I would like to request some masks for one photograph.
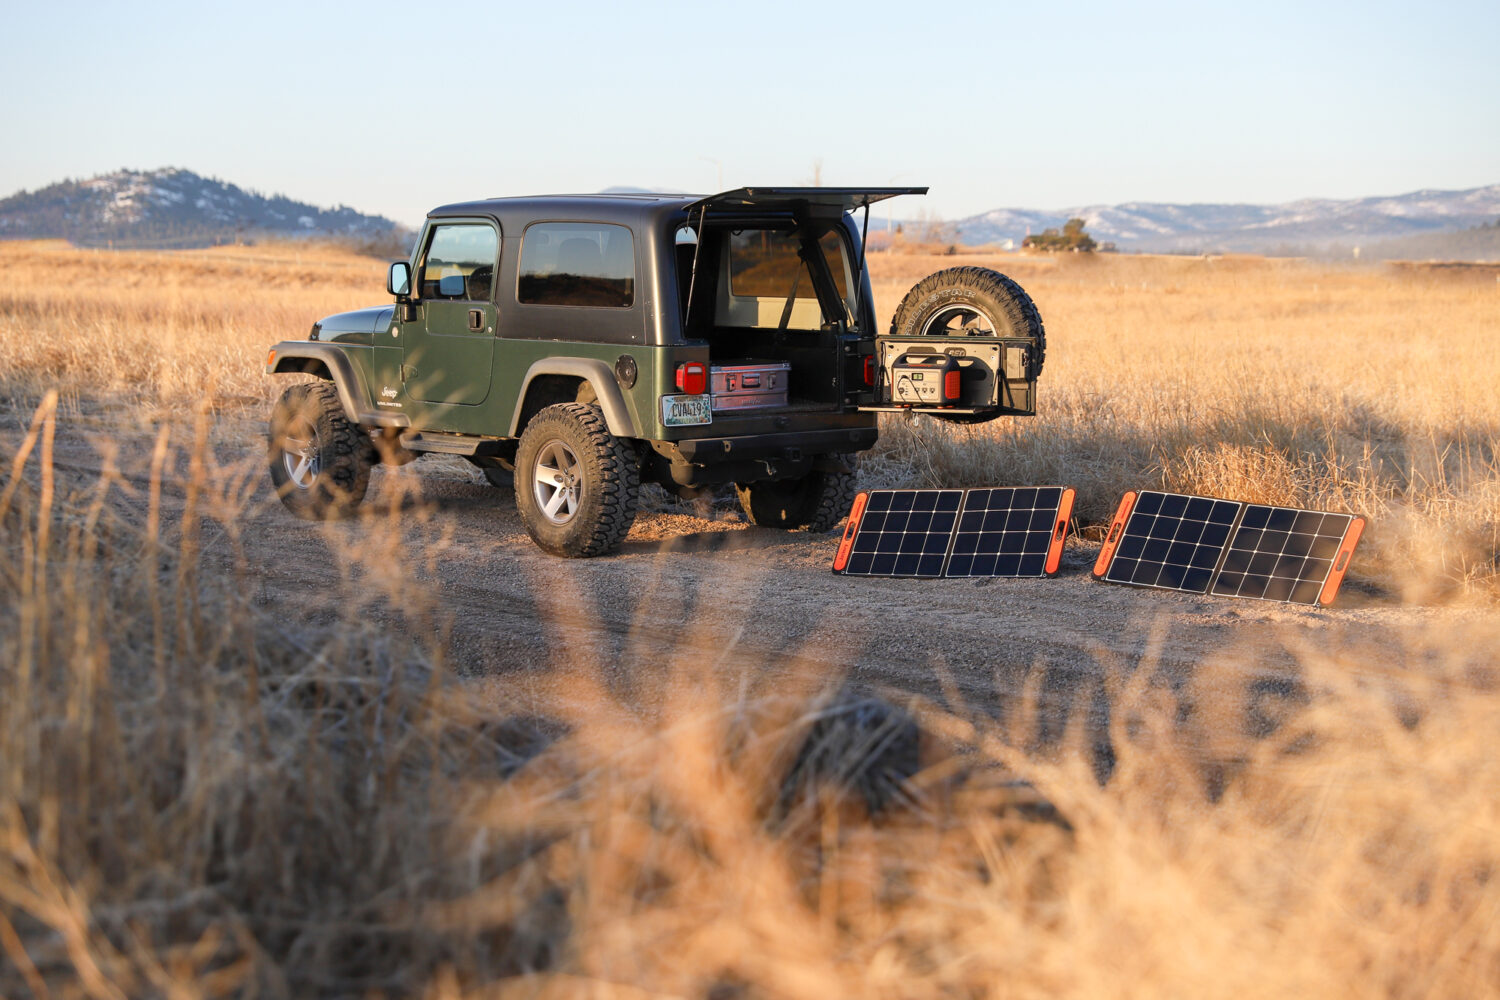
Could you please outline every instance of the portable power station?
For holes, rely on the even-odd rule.
[[[903,353],[893,361],[889,370],[890,399],[892,403],[943,407],[955,405],[962,396],[961,375],[957,359],[946,354],[926,353]]]

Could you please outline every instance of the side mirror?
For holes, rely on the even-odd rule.
[[[399,301],[405,301],[411,297],[411,272],[409,264],[403,260],[391,264],[387,281],[387,291]]]

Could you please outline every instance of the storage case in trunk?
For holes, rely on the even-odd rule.
[[[788,388],[790,377],[790,362],[746,360],[730,364],[712,365],[710,369],[710,389],[712,410],[716,412],[786,406],[788,402]]]

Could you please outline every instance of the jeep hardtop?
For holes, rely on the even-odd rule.
[[[303,338],[273,345],[265,371],[317,376],[289,387],[271,414],[269,468],[278,493],[294,514],[313,519],[347,514],[363,499],[373,464],[407,462],[423,453],[459,454],[499,486],[512,484],[527,533],[548,553],[593,556],[613,550],[630,530],[643,480],[688,498],[733,482],[747,517],[756,524],[827,531],[840,522],[852,499],[854,456],[875,444],[880,408],[946,409],[957,419],[1030,412],[1030,389],[1040,365],[1040,321],[1003,316],[1016,302],[918,317],[910,334],[954,339],[975,335],[1029,337],[1031,355],[1016,355],[1008,392],[989,391],[990,406],[956,407],[959,396],[895,403],[879,386],[894,364],[880,360],[861,228],[853,213],[895,195],[925,193],[925,188],[744,188],[712,196],[619,194],[490,199],[442,206],[430,212],[409,260],[391,264],[387,285],[395,304],[325,317]]]

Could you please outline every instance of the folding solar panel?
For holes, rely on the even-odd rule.
[[[834,561],[833,571],[850,575],[936,577],[1043,577],[1057,572],[1075,492],[1065,487],[1009,487],[960,490],[879,490],[857,495]]]
[[[835,571],[853,575],[920,577],[942,576],[948,551],[964,497],[964,490],[879,490],[857,495],[835,562]]]
[[[1154,491],[1128,492],[1119,506],[1094,570],[1095,577],[1108,582],[1203,594],[1309,604],[1332,603],[1364,526],[1364,519],[1348,515]]]
[[[1073,491],[1059,486],[968,489],[944,575],[951,577],[1040,577],[1055,573],[1072,505]]]
[[[1330,603],[1347,567],[1348,558],[1363,528],[1363,521],[1350,515],[1249,504],[1244,511],[1211,592],[1220,596],[1239,596],[1307,604],[1318,603],[1331,579],[1332,589],[1322,603]],[[1348,553],[1341,552],[1349,535]]]

